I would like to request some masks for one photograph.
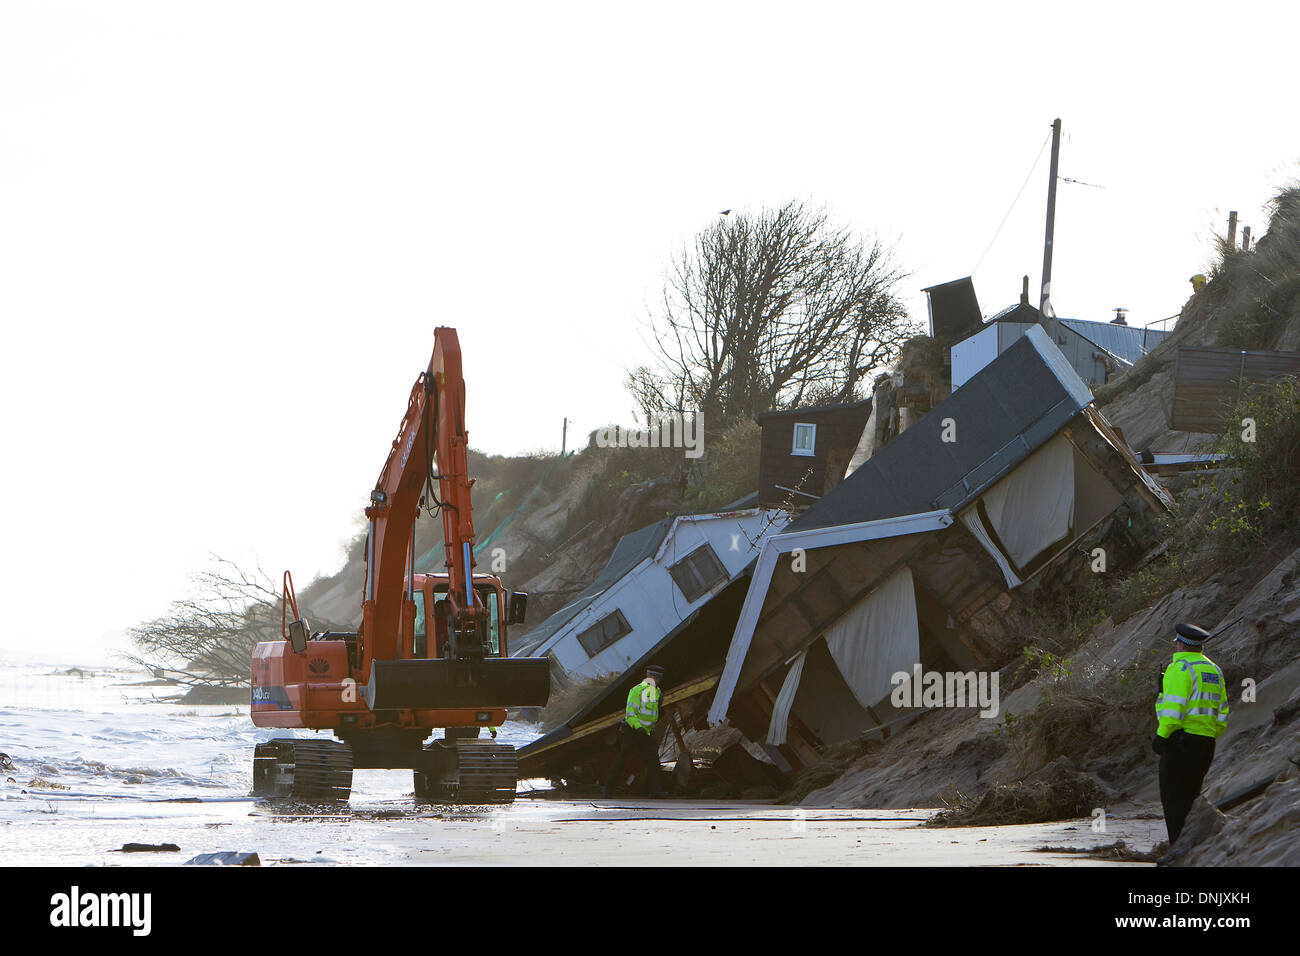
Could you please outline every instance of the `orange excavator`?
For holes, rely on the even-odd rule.
[[[524,622],[527,594],[506,592],[497,576],[474,572],[473,529],[461,354],[455,329],[438,327],[429,367],[415,382],[403,420],[365,511],[368,527],[361,623],[357,632],[313,632],[299,612],[289,572],[284,573],[282,640],[257,643],[252,656],[252,720],[256,726],[331,731],[336,739],[284,737],[256,746],[252,779],[256,796],[313,802],[349,799],[353,769],[412,769],[416,799],[455,802],[512,801],[518,773],[513,747],[480,737],[481,729],[504,723],[507,707],[544,706],[551,690],[547,660],[507,658],[507,626]],[[446,570],[436,573],[415,573],[414,524],[421,509],[442,517]],[[437,727],[445,729],[442,737],[429,739]]]

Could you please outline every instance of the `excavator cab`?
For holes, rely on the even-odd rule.
[[[456,625],[450,618],[449,579],[445,573],[414,574],[408,585],[415,604],[409,640],[403,634],[401,659],[373,661],[369,680],[359,689],[371,709],[489,706],[542,706],[549,695],[549,672],[531,659],[508,659],[508,629],[505,604],[506,592],[494,574],[473,573],[472,586],[485,612],[480,634],[453,633]],[[511,600],[526,600],[526,595],[516,594]]]
[[[500,592],[489,584],[481,584],[476,582],[474,588],[487,612],[486,629],[487,646],[485,656],[497,657],[502,655],[502,616],[500,607],[502,596]],[[432,588],[435,610],[441,610],[438,620],[446,622],[446,596],[449,588],[446,583],[435,583]],[[440,645],[438,656],[446,656],[443,649]]]
[[[415,607],[410,656],[415,659],[448,657],[449,627],[447,598],[449,587],[444,575],[417,575],[412,591]],[[505,616],[503,610],[505,594],[493,577],[481,582],[476,574],[474,588],[486,611],[486,640],[485,657],[504,657]],[[430,649],[428,637],[430,618],[433,622],[434,644]],[[433,610],[432,616],[427,611],[430,606]]]
[[[422,580],[420,586],[413,589],[412,596],[415,600],[415,625],[412,629],[411,656],[418,658],[447,657],[447,581],[435,579],[433,575],[416,575]],[[504,593],[490,583],[476,583],[473,588],[487,611],[487,657],[503,657],[504,635],[503,621],[506,617],[503,612]],[[434,641],[432,654],[429,647],[429,620],[431,616],[433,621]],[[514,597],[529,600],[525,593],[517,593]],[[433,615],[428,614],[429,606],[433,606]]]

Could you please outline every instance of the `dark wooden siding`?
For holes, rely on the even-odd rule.
[[[1241,388],[1251,384],[1275,381],[1287,376],[1300,376],[1300,353],[1273,351],[1250,351],[1185,347],[1179,349],[1176,367],[1171,427],[1179,431],[1217,433],[1224,425],[1239,396]]]
[[[840,482],[857,445],[870,412],[870,401],[850,405],[773,414],[760,417],[762,436],[759,467],[759,505],[779,507],[792,497],[798,507],[805,507],[817,500],[803,495],[793,495],[776,487],[797,488],[820,499]],[[816,425],[814,456],[791,455],[795,423],[810,423]],[[807,479],[799,483],[810,470]]]

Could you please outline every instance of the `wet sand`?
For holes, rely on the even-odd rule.
[[[32,794],[19,815],[10,814],[0,833],[0,863],[7,865],[175,866],[201,853],[229,850],[258,852],[263,865],[614,865],[625,863],[677,865],[835,865],[1090,866],[1118,864],[1076,855],[1034,852],[1039,846],[1095,847],[1121,840],[1145,850],[1164,834],[1159,819],[1110,818],[1105,834],[1093,830],[1087,820],[1004,827],[933,829],[918,826],[933,810],[820,810],[735,802],[541,799],[525,796],[507,807],[417,806],[408,799],[374,801],[338,807],[276,807],[240,797],[186,803]],[[181,852],[120,853],[110,851],[129,843],[179,844]]]

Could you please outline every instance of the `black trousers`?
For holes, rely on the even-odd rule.
[[[1215,738],[1175,731],[1170,737],[1159,763],[1159,788],[1170,844],[1176,841],[1183,828],[1187,816],[1195,799],[1199,794],[1215,752]]]
[[[626,722],[620,725],[620,734],[618,751],[606,777],[605,787],[611,791],[622,784],[622,773],[628,756],[634,752],[639,753],[645,765],[645,776],[649,786],[649,792],[653,795],[658,795],[663,792],[660,769],[658,749],[651,734],[631,728]]]

